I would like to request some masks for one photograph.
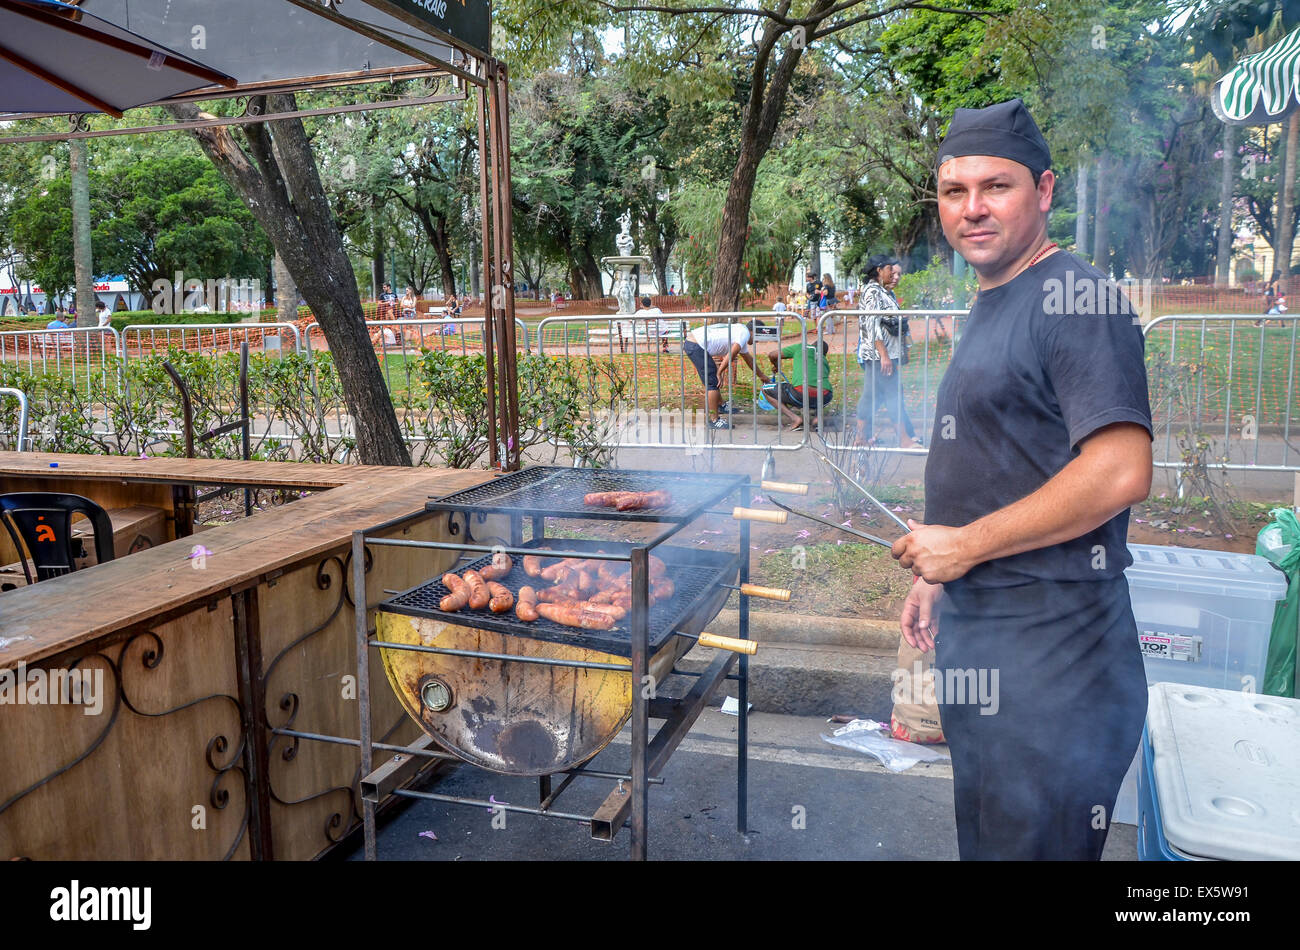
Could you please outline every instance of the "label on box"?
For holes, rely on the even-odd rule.
[[[1190,662],[1199,661],[1201,650],[1201,637],[1176,634],[1167,634],[1158,630],[1139,633],[1139,644],[1144,657],[1149,657]]]

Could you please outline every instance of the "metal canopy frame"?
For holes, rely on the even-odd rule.
[[[214,86],[146,104],[139,108],[233,99],[245,102],[241,116],[205,116],[202,120],[99,130],[88,129],[86,114],[68,114],[69,132],[0,137],[0,145],[185,130],[465,100],[472,85],[477,91],[475,110],[478,129],[482,267],[485,314],[485,346],[490,466],[499,470],[516,470],[520,464],[516,347],[508,107],[508,73],[502,63],[385,0],[358,0],[365,5],[446,46],[452,54],[450,63],[405,39],[339,12],[339,0],[282,0],[420,62],[405,66],[339,71],[276,81],[241,82],[232,88]],[[419,78],[434,79],[428,95],[388,100],[373,100],[342,106],[261,114],[259,97],[317,89],[367,85]],[[62,113],[0,113],[0,121],[16,121],[66,115]],[[438,88],[448,77],[455,84],[456,93],[439,93]],[[79,6],[86,0],[64,0]]]

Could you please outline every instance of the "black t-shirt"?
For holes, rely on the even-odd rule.
[[[961,527],[1032,494],[1078,455],[1077,444],[1099,428],[1118,422],[1136,422],[1152,432],[1141,328],[1126,296],[1098,270],[1068,252],[1057,251],[1002,286],[980,292],[938,390],[934,425],[925,475],[926,523]],[[1128,509],[1098,528],[1070,541],[979,564],[959,582],[971,588],[1011,587],[1039,580],[1094,581],[1119,577],[1131,562],[1127,546]]]

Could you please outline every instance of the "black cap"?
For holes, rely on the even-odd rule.
[[[985,155],[1006,158],[1026,166],[1037,180],[1043,171],[1051,167],[1050,149],[1034,120],[1019,98],[980,109],[957,109],[938,151],[938,167],[953,158],[969,155]]]
[[[878,254],[871,257],[867,262],[864,274],[869,279],[876,279],[871,275],[875,274],[878,275],[880,268],[893,263],[893,259],[888,254]]]

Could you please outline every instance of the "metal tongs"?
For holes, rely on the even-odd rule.
[[[787,483],[770,480],[769,476],[775,474],[775,460],[771,449],[769,449],[762,470],[761,488],[769,493],[768,499],[774,505],[785,512],[820,523],[892,550],[894,543],[878,536],[787,506],[772,495],[778,492],[789,494],[807,495],[809,485],[800,483]],[[819,453],[819,457],[857,489],[870,501],[903,529],[904,533],[911,533],[909,527],[855,479],[824,455]],[[751,510],[737,508],[738,512]],[[781,521],[786,521],[783,515]]]

